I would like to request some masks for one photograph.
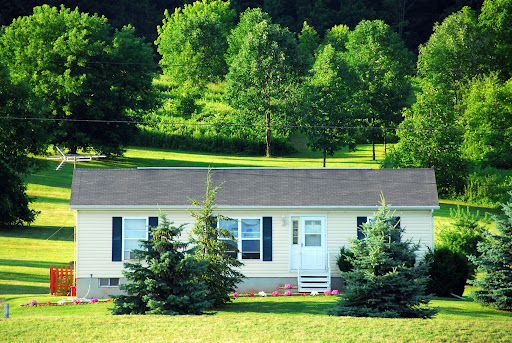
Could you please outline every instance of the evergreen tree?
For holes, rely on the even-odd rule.
[[[231,301],[229,294],[236,290],[236,285],[241,282],[244,277],[237,269],[243,264],[227,252],[235,250],[235,257],[237,250],[230,242],[236,241],[234,237],[230,231],[217,225],[218,216],[213,214],[214,208],[215,196],[220,186],[212,188],[210,171],[208,171],[206,183],[206,192],[201,202],[192,199],[193,205],[198,209],[197,211],[191,210],[190,213],[195,219],[195,226],[192,232],[195,245],[195,253],[196,259],[206,263],[206,269],[202,270],[201,278],[207,285],[207,299],[212,302],[212,307],[219,307]]]
[[[438,310],[426,307],[431,298],[426,293],[426,287],[428,280],[426,263],[415,266],[416,254],[419,244],[413,244],[410,240],[405,241],[401,240],[404,229],[397,225],[396,219],[390,212],[383,199],[382,206],[375,215],[373,220],[363,225],[362,231],[365,235],[365,239],[352,241],[350,250],[355,255],[349,259],[353,266],[353,271],[340,273],[345,283],[345,292],[335,307],[327,310],[328,315],[382,317],[429,318],[435,314]]]
[[[488,231],[484,233],[486,239],[478,244],[478,251],[482,254],[479,256],[470,256],[470,260],[477,266],[477,270],[483,275],[479,278],[471,283],[481,289],[472,293],[474,300],[485,306],[489,306],[501,310],[512,310],[512,202],[501,205],[506,218],[494,217],[494,221],[498,234],[493,234]],[[512,191],[508,194],[512,197]]]
[[[199,278],[207,266],[204,262],[198,262],[187,247],[189,243],[183,242],[177,240],[183,229],[183,225],[179,227],[173,227],[165,215],[161,215],[161,225],[152,231],[151,239],[142,241],[142,250],[135,250],[135,257],[140,261],[136,263],[124,263],[125,269],[122,274],[128,279],[128,283],[120,285],[120,289],[125,291],[129,294],[114,297],[114,303],[113,314],[154,314],[169,315],[202,314],[205,309],[211,306],[211,301],[206,298],[206,285]]]

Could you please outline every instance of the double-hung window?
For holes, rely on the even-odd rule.
[[[145,240],[148,239],[148,218],[123,218],[123,259],[126,260],[135,258],[133,250],[137,250],[141,248],[141,240]]]
[[[219,227],[224,228],[230,231],[235,239],[234,241],[228,240],[226,241],[237,248],[239,252],[237,257],[234,249],[230,252],[232,256],[241,259],[253,259],[260,260],[262,256],[262,218],[239,218],[235,219],[225,220],[223,219],[219,220]]]

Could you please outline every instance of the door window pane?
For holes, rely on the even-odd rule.
[[[321,234],[306,234],[305,237],[305,246],[313,247],[314,246],[321,246]]]
[[[320,234],[321,232],[321,221],[319,220],[306,220],[305,223],[305,233],[308,234]]]

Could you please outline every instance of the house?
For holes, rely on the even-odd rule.
[[[358,239],[358,226],[370,219],[378,207],[382,193],[401,226],[405,228],[404,238],[421,243],[420,255],[434,245],[433,210],[439,209],[434,169],[406,169],[268,168],[213,168],[211,172],[213,185],[222,185],[216,197],[216,212],[233,219],[217,223],[231,230],[238,239],[237,244],[240,251],[237,257],[245,264],[241,269],[246,278],[240,286],[240,291],[273,291],[278,284],[290,283],[299,286],[300,291],[321,290],[340,287],[341,281],[336,262],[340,247],[349,245],[351,239]],[[101,297],[119,293],[118,284],[125,282],[122,275],[123,261],[130,260],[132,250],[138,247],[139,240],[148,237],[148,227],[158,225],[158,213],[162,210],[175,225],[188,224],[182,239],[187,239],[194,222],[188,211],[192,207],[190,198],[201,199],[205,192],[207,168],[139,168],[135,169],[74,169],[70,208],[76,211],[76,271],[78,296]]]

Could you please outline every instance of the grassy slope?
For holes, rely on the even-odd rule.
[[[440,307],[441,312],[434,320],[387,320],[363,318],[332,318],[323,315],[323,310],[334,302],[334,298],[300,298],[260,299],[237,299],[233,305],[213,316],[168,318],[164,317],[111,317],[107,309],[111,304],[98,304],[83,306],[20,308],[19,304],[28,302],[34,298],[40,301],[56,301],[61,298],[48,296],[48,267],[53,264],[66,264],[73,259],[73,213],[67,209],[70,193],[72,165],[66,165],[61,171],[47,170],[29,177],[28,193],[37,198],[33,207],[41,212],[33,227],[12,231],[0,230],[0,296],[11,303],[11,320],[0,320],[0,331],[7,332],[6,341],[63,341],[72,335],[81,341],[114,340],[128,340],[139,341],[151,334],[152,341],[192,340],[227,341],[246,339],[250,341],[289,340],[302,340],[309,338],[319,341],[348,340],[369,340],[394,341],[397,336],[402,340],[468,341],[507,340],[512,334],[512,314],[485,309],[474,303],[443,299],[434,300],[433,305]],[[92,168],[151,166],[267,166],[290,167],[321,167],[321,155],[302,150],[293,157],[267,159],[262,157],[229,156],[194,153],[166,152],[161,150],[130,148],[123,159],[115,161],[98,161],[78,166]],[[329,166],[377,168],[378,164],[371,161],[371,146],[362,146],[355,154],[343,151],[327,161]],[[449,207],[457,204],[443,202],[441,210],[436,212],[436,225],[449,222]],[[378,155],[382,157],[382,146]]]

